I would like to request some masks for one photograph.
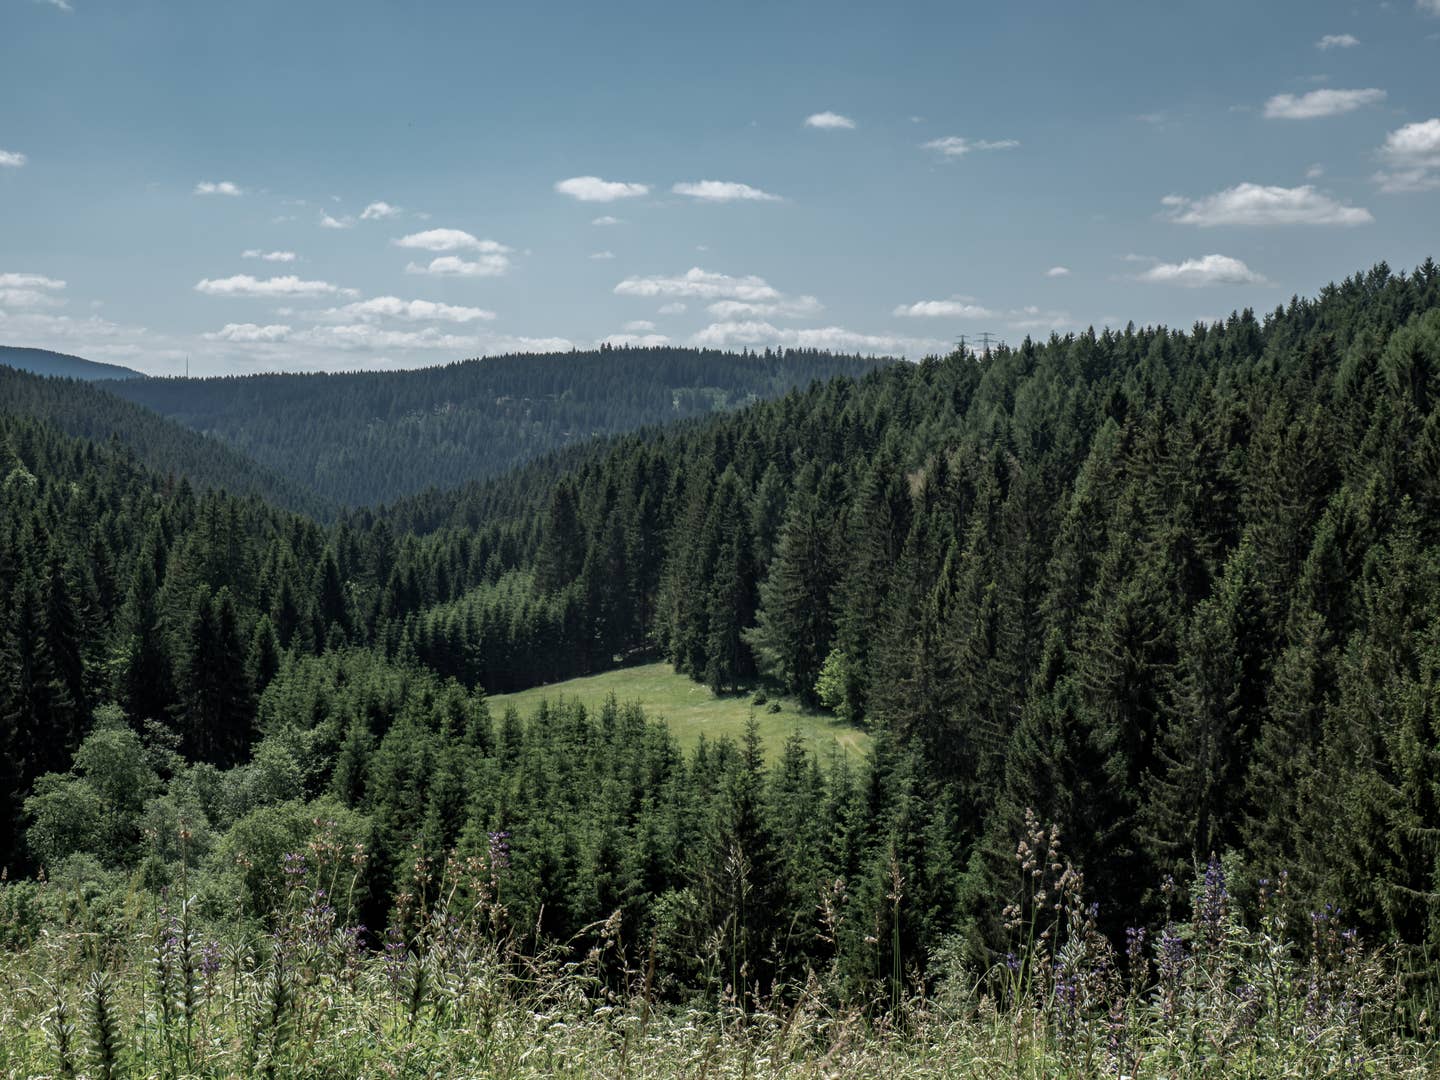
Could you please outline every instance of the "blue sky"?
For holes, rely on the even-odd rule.
[[[0,0],[0,343],[44,346],[159,373],[209,373],[416,366],[509,351],[590,346],[602,340],[729,346],[803,345],[917,357],[984,330],[1009,340],[1126,321],[1187,326],[1246,306],[1267,309],[1383,259],[1405,269],[1440,250],[1440,0],[1165,3],[563,3],[131,3],[124,0]]]

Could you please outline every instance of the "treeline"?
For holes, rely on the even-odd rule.
[[[214,435],[329,502],[353,506],[389,502],[433,487],[448,488],[503,472],[556,449],[595,437],[725,411],[839,375],[857,376],[884,362],[807,350],[743,353],[663,347],[625,348],[605,346],[598,350],[487,358],[414,371],[331,374],[272,374],[202,379],[144,379],[109,384],[107,389],[195,430]]]

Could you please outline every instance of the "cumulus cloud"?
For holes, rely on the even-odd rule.
[[[1323,51],[1334,49],[1346,49],[1355,47],[1360,44],[1360,40],[1352,34],[1346,33],[1342,34],[1326,34],[1316,44],[1316,48]]]
[[[1020,146],[1019,141],[1012,139],[990,140],[973,140],[953,135],[934,139],[922,144],[922,148],[936,152],[945,158],[958,158],[973,152],[1011,149]]]
[[[1219,254],[1210,254],[1197,258],[1187,259],[1178,263],[1160,263],[1138,275],[1138,280],[1151,283],[1170,284],[1188,287],[1201,287],[1223,285],[1267,285],[1265,277],[1250,269],[1242,260]]]
[[[920,301],[907,305],[903,304],[896,307],[891,313],[897,317],[981,319],[989,319],[997,316],[997,312],[966,300],[949,299]]]
[[[948,347],[946,342],[935,339],[864,333],[837,326],[814,328],[780,328],[763,320],[716,322],[697,332],[690,339],[695,346],[718,348],[733,348],[739,346],[775,346],[877,354],[914,355],[943,352]]]
[[[1353,226],[1372,223],[1374,219],[1369,210],[1344,204],[1308,185],[1290,188],[1245,182],[1197,200],[1177,195],[1166,196],[1162,201],[1172,221],[1204,227],[1228,225],[1256,226],[1303,225],[1330,226]]]
[[[640,183],[608,181],[596,176],[578,176],[555,182],[554,190],[582,202],[612,202],[620,199],[646,196],[650,190],[648,185]]]
[[[258,259],[269,262],[280,263],[290,263],[296,261],[297,256],[295,252],[282,250],[268,251],[257,249],[248,249],[241,253],[244,259]]]
[[[803,295],[798,297],[781,299],[774,302],[757,302],[734,300],[719,300],[707,306],[709,313],[720,319],[731,320],[746,318],[811,318],[824,310],[823,304],[814,296]]]
[[[623,219],[610,215],[603,215],[593,219],[590,223],[594,226],[604,227],[618,225],[624,223]]]
[[[360,214],[360,220],[380,220],[401,214],[400,208],[383,201],[376,201],[367,205]]]
[[[67,302],[54,293],[66,289],[65,281],[31,273],[0,273],[0,307],[12,309],[32,309],[61,307]]]
[[[687,310],[687,304],[678,301],[664,304],[658,310],[658,314],[668,316],[682,314]]]
[[[614,294],[643,297],[680,297],[710,300],[730,299],[751,302],[776,301],[783,295],[762,278],[752,275],[737,277],[693,267],[684,274],[677,277],[655,276],[644,277],[634,276],[624,279],[614,287]]]
[[[509,254],[512,249],[505,245],[489,239],[480,239],[466,231],[448,228],[437,228],[403,236],[391,242],[398,247],[438,252],[472,251],[487,254]]]
[[[610,335],[603,339],[601,343],[616,347],[656,347],[670,344],[670,338],[663,334],[637,334],[624,333]]]
[[[592,253],[587,258],[594,261],[605,261],[612,260],[616,257],[613,252],[608,250],[605,250]]]
[[[1379,104],[1386,100],[1387,92],[1376,88],[1354,89],[1337,89],[1323,88],[1299,95],[1284,93],[1273,96],[1266,102],[1264,114],[1267,119],[1310,119],[1337,116],[1356,111],[1366,106]]]
[[[203,181],[196,184],[193,193],[197,195],[220,195],[234,197],[242,195],[243,191],[240,187],[231,181]]]
[[[655,331],[657,328],[655,323],[649,320],[635,320],[625,323],[623,329],[627,332],[637,333]]]
[[[407,321],[439,321],[462,324],[478,321],[490,321],[497,317],[493,311],[475,307],[459,306],[419,299],[407,300],[392,296],[378,296],[319,313],[321,318],[338,321],[372,321],[382,318],[392,318]]]
[[[856,127],[855,121],[849,117],[830,111],[825,111],[808,116],[804,122],[807,127],[825,130],[850,130]]]
[[[1064,266],[1057,265],[1050,268],[1045,272],[1045,276],[1051,278],[1057,278],[1071,275],[1071,270]]]
[[[207,340],[244,344],[281,342],[287,339],[293,330],[290,326],[281,324],[261,325],[253,323],[228,323],[221,330],[201,335]]]
[[[348,215],[337,218],[322,209],[318,223],[323,228],[338,230],[343,230],[353,228],[356,219]]]
[[[706,202],[756,201],[780,201],[781,197],[743,183],[729,181],[702,180],[690,182],[680,182],[673,185],[672,192]]]
[[[1029,305],[1005,314],[1004,318],[1007,325],[1019,331],[1057,330],[1074,326],[1074,319],[1068,311],[1052,310],[1043,310],[1034,305]]]
[[[426,274],[436,276],[482,277],[503,276],[508,270],[510,263],[508,256],[501,254],[483,254],[470,261],[454,255],[436,257],[424,266],[413,262],[406,265],[406,272],[412,274]]]
[[[324,281],[305,281],[294,275],[288,275],[261,280],[249,275],[236,275],[223,279],[203,279],[194,286],[195,290],[206,295],[263,298],[314,296],[352,293],[354,290],[346,290]]]
[[[23,153],[0,149],[0,168],[18,168],[24,166],[28,160],[27,156]]]
[[[66,281],[58,279],[54,279],[41,274],[8,272],[0,274],[0,287],[13,288],[62,290],[66,288]]]
[[[73,13],[73,7],[68,0],[39,0],[61,11],[67,13]]]
[[[1423,191],[1440,188],[1440,117],[1405,125],[1388,134],[1380,151],[1381,157],[1388,167],[1376,173],[1374,178],[1383,191],[1390,193]]]

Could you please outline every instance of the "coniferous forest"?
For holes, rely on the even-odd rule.
[[[384,1060],[408,1075],[861,1075],[1208,1076],[1431,1075],[1440,990],[1440,266],[1377,266],[1284,307],[1181,330],[1130,326],[904,363],[639,351],[584,360],[586,388],[451,421],[403,419],[473,375],[464,365],[407,375],[84,384],[0,373],[0,986],[0,1067],[19,1075],[359,1075]],[[792,742],[767,756],[756,731],[684,746],[634,702],[590,710],[562,697],[525,716],[486,698],[660,656],[712,694],[792,696],[870,733],[863,758]],[[319,394],[339,400],[326,423],[297,424]],[[403,445],[422,463],[384,471]]]

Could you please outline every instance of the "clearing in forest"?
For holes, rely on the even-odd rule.
[[[794,699],[775,697],[781,710],[772,713],[770,703],[754,705],[752,692],[718,696],[707,687],[675,672],[668,663],[651,663],[546,685],[511,694],[489,696],[491,714],[498,719],[512,704],[524,719],[532,715],[542,700],[578,699],[589,709],[599,709],[612,692],[620,703],[638,702],[651,719],[663,719],[683,746],[692,747],[702,734],[713,741],[727,735],[738,740],[743,736],[746,720],[753,710],[768,757],[775,760],[787,738],[796,731],[823,757],[834,743],[856,758],[869,749],[869,734],[823,711],[807,709]]]

